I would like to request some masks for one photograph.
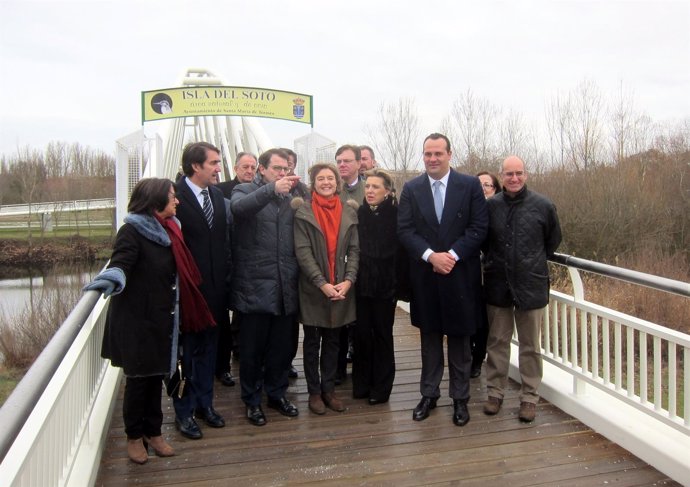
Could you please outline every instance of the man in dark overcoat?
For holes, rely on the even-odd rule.
[[[217,325],[227,321],[228,311],[227,298],[230,268],[229,225],[222,192],[215,186],[221,167],[220,150],[212,145],[204,142],[190,143],[183,149],[182,166],[185,175],[177,184],[177,196],[180,203],[177,212],[185,241],[199,269],[202,280],[200,290],[217,324],[197,324],[181,323],[181,342],[183,367],[187,379],[186,392],[183,398],[173,397],[176,416],[176,426],[183,436],[193,439],[200,439],[203,435],[193,416],[204,420],[209,426],[219,428],[225,426],[224,419],[213,408],[213,387],[219,329]]]
[[[487,234],[488,218],[486,203],[478,178],[458,173],[450,168],[451,153],[450,142],[446,136],[434,133],[425,138],[423,156],[426,172],[404,185],[400,200],[398,216],[398,236],[410,256],[411,310],[411,323],[420,329],[422,364],[420,387],[422,398],[413,413],[413,420],[423,421],[435,407],[440,394],[439,386],[444,370],[443,337],[447,336],[449,379],[449,393],[454,405],[453,423],[461,427],[469,421],[468,403],[471,361],[470,338],[474,333],[479,319],[481,287],[480,248]]]

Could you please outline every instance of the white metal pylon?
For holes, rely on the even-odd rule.
[[[145,175],[149,176],[166,177],[174,180],[180,169],[182,150],[188,142],[201,141],[211,143],[220,149],[224,165],[224,179],[234,178],[233,167],[237,153],[245,151],[254,153],[257,157],[262,152],[274,147],[270,139],[258,121],[252,117],[230,116],[196,116],[194,117],[178,118],[167,120],[162,131],[163,146],[162,157],[149,161]],[[208,69],[190,68],[182,75],[181,86],[223,86],[223,81]]]

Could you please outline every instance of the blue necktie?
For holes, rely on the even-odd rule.
[[[433,196],[435,212],[439,223],[441,222],[441,220],[443,209],[443,200],[441,192],[441,182],[442,181],[438,180],[433,182]]]
[[[212,228],[213,224],[213,209],[207,189],[203,189],[201,193],[203,197],[203,206],[202,210],[207,221],[209,228]]]

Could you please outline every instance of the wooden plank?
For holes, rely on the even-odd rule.
[[[407,314],[398,309],[395,328],[397,374],[390,402],[370,407],[365,400],[352,400],[350,379],[336,389],[348,407],[345,413],[328,412],[324,417],[311,414],[307,407],[308,396],[299,355],[296,364],[301,376],[292,382],[287,395],[301,409],[299,418],[287,418],[265,407],[269,424],[259,429],[246,421],[238,387],[216,387],[215,408],[225,416],[227,427],[215,430],[202,424],[204,439],[196,441],[182,438],[174,429],[174,414],[170,400],[165,396],[163,433],[177,450],[178,456],[165,459],[152,457],[146,465],[136,465],[128,460],[121,416],[121,391],[96,485],[112,486],[141,485],[244,485],[387,485],[404,486],[490,483],[515,487],[522,485],[597,485],[607,482],[617,485],[679,485],[547,402],[542,401],[537,407],[537,419],[530,425],[517,420],[520,387],[511,380],[502,411],[492,418],[481,413],[487,390],[484,378],[473,379],[471,384],[470,423],[461,429],[452,425],[452,400],[444,396],[428,419],[422,422],[412,422],[411,413],[419,398],[419,376],[420,364],[418,331],[410,325]],[[447,395],[447,376],[440,389]]]

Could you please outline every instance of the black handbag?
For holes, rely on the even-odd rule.
[[[181,360],[178,360],[176,369],[172,376],[165,381],[166,391],[169,397],[176,397],[180,399],[184,396],[185,388],[186,378],[183,371],[182,364]]]

